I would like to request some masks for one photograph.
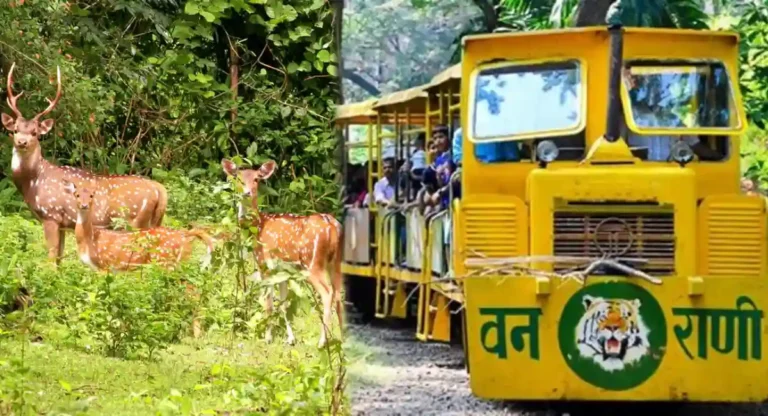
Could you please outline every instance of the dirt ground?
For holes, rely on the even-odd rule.
[[[768,415],[768,405],[695,405],[583,404],[523,406],[515,403],[502,403],[485,401],[472,396],[469,387],[467,374],[464,368],[464,357],[460,347],[440,344],[414,342],[414,330],[349,323],[348,328],[348,349],[352,362],[349,369],[350,379],[348,390],[352,403],[352,415],[384,415],[501,415],[534,416],[620,415],[630,411],[648,413],[694,416],[747,416]]]

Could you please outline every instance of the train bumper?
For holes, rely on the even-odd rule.
[[[589,278],[584,286],[576,280],[552,280],[547,286],[533,277],[484,277],[466,279],[465,284],[467,345],[471,388],[475,395],[486,399],[535,400],[755,402],[768,399],[768,350],[764,338],[768,329],[764,309],[768,303],[768,291],[765,278],[722,278],[666,277],[659,286],[636,278]]]

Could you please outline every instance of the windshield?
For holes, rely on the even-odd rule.
[[[538,132],[543,134],[566,131],[568,135],[578,129],[582,122],[582,106],[583,98],[582,77],[578,61],[568,61],[567,62],[506,66],[481,70],[475,78],[472,105],[472,141],[495,141],[499,139],[508,139],[518,136],[534,137]]]
[[[740,121],[736,112],[729,77],[723,64],[718,62],[690,63],[633,63],[625,67],[624,80],[631,109],[631,117],[638,129],[695,129],[699,128],[738,129]]]

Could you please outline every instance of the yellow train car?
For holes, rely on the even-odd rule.
[[[397,207],[380,207],[373,203],[371,194],[377,180],[384,177],[380,161],[385,158],[384,140],[392,140],[394,153],[387,155],[402,161],[408,158],[417,135],[427,135],[436,124],[450,124],[451,119],[458,122],[458,101],[461,66],[457,65],[437,76],[428,84],[393,93],[377,99],[341,106],[337,110],[336,122],[344,131],[346,149],[367,148],[368,162],[367,199],[363,206],[348,206],[345,210],[346,242],[343,269],[347,286],[347,298],[364,316],[363,320],[393,318],[400,319],[415,318],[417,340],[451,341],[451,327],[455,333],[461,328],[460,322],[450,314],[460,308],[463,292],[457,285],[441,281],[448,269],[445,253],[449,252],[442,239],[443,229],[450,226],[450,216],[447,211],[424,217],[411,194],[400,198]],[[367,140],[357,141],[348,132],[352,125],[367,126]],[[397,191],[408,193],[408,186]]]
[[[461,114],[463,130],[462,191],[455,228],[454,266],[465,287],[466,342],[471,390],[476,395],[488,399],[635,401],[761,401],[768,398],[768,363],[763,361],[766,305],[766,204],[762,198],[740,194],[739,137],[747,126],[738,84],[738,35],[724,32],[661,29],[592,27],[561,30],[469,36],[463,40]],[[519,161],[486,164],[471,154],[480,144],[517,140]]]
[[[347,244],[363,244],[367,257],[345,256],[344,270],[348,282],[366,282],[366,290],[352,293],[353,304],[379,318],[406,317],[405,298],[416,305],[416,340],[453,341],[452,324],[459,315],[471,389],[479,398],[515,400],[666,401],[761,401],[768,398],[768,388],[762,387],[768,368],[762,361],[762,334],[768,332],[763,312],[768,296],[766,281],[766,202],[760,197],[740,193],[740,136],[748,126],[738,85],[738,35],[726,32],[661,29],[592,27],[560,30],[466,36],[461,63],[436,76],[429,84],[349,107],[366,112],[362,119],[340,110],[339,123],[358,122],[368,125],[367,153],[381,161],[383,138],[395,139],[397,154],[414,134],[431,132],[434,124],[454,125],[458,116],[462,130],[460,171],[461,194],[446,211],[424,216],[410,207],[388,210],[371,207],[359,210],[376,222],[346,216]],[[408,243],[404,264],[393,257],[403,238]],[[369,164],[368,190],[382,173]],[[398,231],[397,216],[406,218],[405,232]],[[452,229],[447,249],[442,234],[445,227]]]
[[[372,281],[375,277],[374,256],[376,245],[371,232],[371,222],[375,220],[376,209],[371,210],[368,206],[358,206],[346,205],[343,213],[344,240],[342,272],[345,276],[345,298],[368,319],[372,318],[373,312],[365,298]],[[346,187],[350,186],[351,173],[347,170],[352,149],[364,149],[368,165],[364,167],[365,174],[364,185],[367,189],[371,189],[375,178],[381,175],[380,169],[376,170],[370,161],[379,160],[381,147],[375,137],[377,114],[372,108],[378,100],[373,99],[362,102],[342,105],[337,107],[335,120],[337,128],[341,129],[344,140],[344,178]],[[353,135],[353,133],[362,133],[362,137]]]

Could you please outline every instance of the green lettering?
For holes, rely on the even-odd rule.
[[[763,316],[763,311],[757,309],[753,301],[748,296],[742,296],[737,299],[736,309],[694,308],[673,308],[672,313],[676,316],[685,316],[687,326],[675,325],[674,332],[679,343],[689,359],[694,359],[685,342],[693,333],[692,317],[698,318],[698,331],[697,341],[698,345],[697,356],[702,359],[707,359],[709,346],[721,354],[727,354],[732,352],[736,343],[737,347],[737,355],[739,360],[748,360],[750,355],[752,359],[761,360],[761,320]],[[751,309],[743,310],[745,304],[751,307]],[[725,321],[723,333],[721,324],[723,320]],[[747,351],[751,348],[751,354]]]
[[[532,359],[539,360],[539,323],[538,319],[542,312],[540,308],[480,308],[479,311],[481,316],[493,316],[494,319],[485,323],[481,326],[480,336],[483,347],[487,352],[497,355],[500,359],[507,359],[507,341],[506,316],[520,316],[527,315],[529,319],[529,324],[524,326],[520,325],[513,328],[509,334],[513,348],[518,352],[522,352],[525,347],[524,335],[528,334],[530,345],[530,356]],[[487,337],[491,331],[495,331],[496,335],[496,341],[495,345],[488,345]]]
[[[693,360],[693,356],[687,347],[684,341],[688,339],[693,334],[693,326],[691,321],[691,317],[698,317],[698,356],[703,359],[707,358],[706,338],[707,334],[707,328],[706,324],[708,315],[706,310],[702,309],[686,308],[673,308],[672,312],[674,316],[685,316],[687,324],[685,328],[680,325],[675,325],[673,330],[678,341],[686,355]]]
[[[495,354],[501,359],[507,359],[506,341],[505,332],[506,334],[505,323],[505,318],[508,314],[509,309],[497,308],[479,308],[480,315],[492,315],[495,317],[493,321],[487,322],[481,326],[481,342],[485,350],[490,353]],[[496,345],[488,347],[487,340],[488,333],[492,330],[496,330]]]

